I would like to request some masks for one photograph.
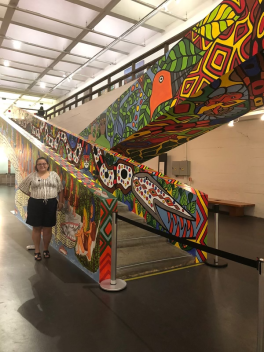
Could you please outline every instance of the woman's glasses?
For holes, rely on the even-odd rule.
[[[41,164],[37,164],[37,166],[44,166],[48,164],[46,163],[39,163]]]

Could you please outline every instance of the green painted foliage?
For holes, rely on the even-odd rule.
[[[123,138],[127,138],[128,137],[132,134],[134,133],[133,129],[128,126],[126,126],[124,131],[123,134]]]
[[[172,99],[169,100],[159,105],[155,110],[152,117],[152,120],[155,120],[157,118],[170,110],[170,106],[171,106]]]
[[[114,145],[116,145],[120,142],[121,138],[119,134],[115,134],[114,141]]]
[[[139,123],[138,130],[142,128],[147,125],[150,121],[150,110],[149,105],[147,100],[141,107],[139,117]]]
[[[144,75],[143,86],[143,90],[146,96],[149,97],[151,96],[152,92],[152,82],[150,78],[147,74]]]
[[[188,39],[184,38],[171,49],[167,58],[167,60],[165,56],[159,60],[159,65],[162,69],[173,72],[179,72],[194,65],[195,64],[200,61],[205,52],[197,47]]]
[[[126,117],[126,124],[131,123],[133,121],[135,113],[135,105],[132,105],[130,109],[128,111]]]
[[[151,68],[152,73],[156,74],[158,70],[158,64],[154,64]]]
[[[187,210],[192,214],[194,214],[196,209],[196,202],[190,202],[186,207]]]
[[[194,31],[210,40],[214,40],[216,38],[229,27],[240,18],[234,11],[232,7],[225,4],[220,4],[204,19],[199,22],[193,29]]]
[[[180,200],[180,204],[183,206],[187,206],[188,202],[187,196],[185,191],[183,190]]]
[[[107,133],[109,137],[113,137],[114,128],[113,123],[111,117],[108,121],[107,128]]]

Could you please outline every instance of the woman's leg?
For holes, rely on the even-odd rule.
[[[44,251],[48,250],[49,244],[51,240],[52,234],[52,227],[43,227],[43,239],[44,247]]]
[[[39,253],[40,252],[40,248],[41,232],[41,227],[33,227],[32,234],[32,239],[35,246],[35,253]]]

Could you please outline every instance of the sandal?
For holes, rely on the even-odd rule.
[[[42,259],[41,254],[39,253],[35,253],[34,256],[36,261],[41,261]]]
[[[43,250],[43,254],[44,258],[49,259],[50,257],[50,255],[49,250],[45,250],[44,252]]]

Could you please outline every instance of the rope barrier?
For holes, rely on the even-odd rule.
[[[166,238],[173,241],[181,243],[208,253],[236,262],[253,268],[258,269],[258,265],[259,261],[244,257],[224,251],[216,249],[212,247],[202,245],[191,241],[181,237],[174,237],[176,236],[161,231],[150,227],[146,225],[136,222],[135,221],[122,216],[117,214],[117,218],[123,221],[133,225],[140,228],[156,234]]]

